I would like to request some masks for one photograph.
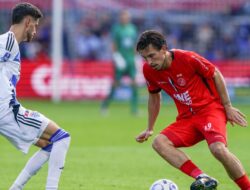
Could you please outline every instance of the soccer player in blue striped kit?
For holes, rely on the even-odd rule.
[[[65,159],[71,139],[69,133],[60,128],[57,124],[38,112],[26,109],[16,100],[16,85],[19,79],[20,73],[20,58],[19,43],[26,41],[28,42],[32,40],[35,35],[39,21],[43,16],[40,10],[30,3],[19,3],[12,9],[12,23],[9,31],[1,35],[0,36],[0,119],[0,134],[7,138],[16,148],[25,153],[27,153],[31,145],[34,144],[41,148],[29,160],[15,181],[10,188],[10,190],[21,190],[31,177],[36,174],[39,169],[48,161],[48,173],[46,185],[46,190],[54,190],[58,189],[59,179],[64,166]]]

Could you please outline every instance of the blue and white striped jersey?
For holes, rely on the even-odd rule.
[[[20,77],[20,52],[18,43],[15,37],[13,32],[10,31],[6,33],[1,35],[0,36],[0,119],[6,115],[13,105],[15,105],[19,104],[16,98],[16,85]]]

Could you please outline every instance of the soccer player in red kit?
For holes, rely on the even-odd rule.
[[[202,189],[211,190],[215,190],[218,184],[217,180],[209,176],[196,166],[185,153],[178,149],[180,147],[187,147],[192,146],[201,141],[206,140],[209,148],[214,157],[221,162],[231,179],[239,186],[241,190],[250,190],[250,181],[241,163],[227,148],[226,124],[228,120],[232,125],[236,124],[246,128],[247,122],[244,115],[237,109],[233,107],[230,101],[223,77],[219,70],[210,62],[196,53],[178,49],[169,50],[164,36],[156,31],[150,30],[142,33],[137,43],[137,50],[146,62],[143,67],[144,76],[146,80],[149,93],[148,108],[148,124],[147,129],[137,136],[136,140],[141,143],[147,140],[153,134],[153,130],[160,108],[160,102],[161,98],[160,91],[164,90],[168,95],[172,97],[176,105],[178,112],[177,120],[161,131],[161,133],[153,140],[153,147],[160,156],[173,166],[188,175],[196,179],[191,185],[190,190],[197,190]]]

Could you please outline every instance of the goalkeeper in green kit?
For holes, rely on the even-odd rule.
[[[116,89],[120,84],[122,77],[126,75],[131,79],[131,87],[132,91],[131,98],[131,113],[136,115],[138,112],[137,107],[138,101],[137,86],[135,80],[136,73],[135,58],[135,50],[134,48],[136,43],[137,35],[137,30],[135,26],[130,21],[130,15],[127,10],[123,10],[120,14],[120,22],[112,27],[113,51],[113,55],[112,55],[114,66],[115,72],[115,76],[113,84],[111,89],[108,95],[102,103],[101,107],[101,111],[104,115],[107,111],[108,107],[112,100]]]

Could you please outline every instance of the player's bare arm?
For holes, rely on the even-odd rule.
[[[136,141],[141,143],[145,141],[151,136],[152,136],[153,132],[154,125],[160,110],[161,94],[159,93],[149,93],[148,106],[148,126],[146,130],[141,133],[136,137]]]
[[[224,106],[226,113],[228,121],[234,126],[234,124],[241,125],[239,126],[245,127],[247,126],[247,122],[245,118],[246,118],[244,114],[238,109],[233,107],[230,100],[226,87],[224,79],[221,73],[218,69],[216,69],[214,75],[214,79],[216,87],[221,99],[222,105]]]

